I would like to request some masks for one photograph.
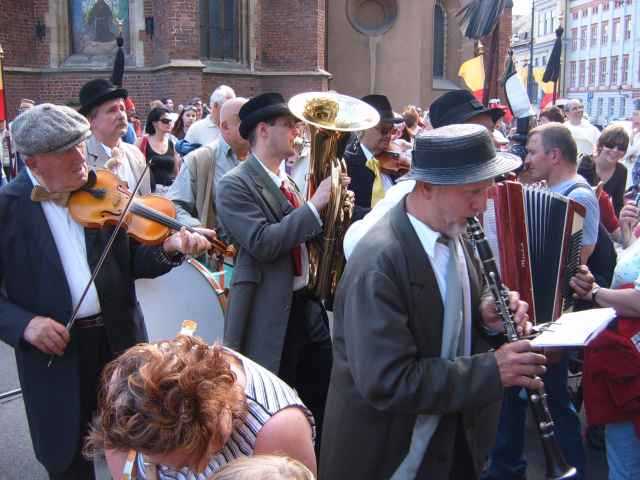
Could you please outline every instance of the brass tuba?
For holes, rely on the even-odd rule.
[[[345,161],[337,156],[338,146],[350,132],[365,130],[373,127],[379,123],[380,118],[378,112],[368,104],[358,99],[333,92],[306,92],[295,96],[287,103],[293,115],[306,123],[310,130],[310,154],[308,178],[307,200],[311,198],[320,182],[330,176],[332,180],[332,189],[329,203],[320,213],[323,223],[323,236],[308,244],[310,269],[309,288],[318,299],[326,299],[333,296],[345,263],[342,247],[343,238],[351,221],[353,206],[353,193],[341,185],[340,175],[347,172]]]

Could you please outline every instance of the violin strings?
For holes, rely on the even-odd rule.
[[[151,220],[155,221],[177,231],[181,229],[183,225],[178,222],[174,219],[161,212],[159,212],[139,203],[135,203],[132,207],[132,212],[139,215]]]

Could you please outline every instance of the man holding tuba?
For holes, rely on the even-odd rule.
[[[239,111],[241,136],[249,141],[251,149],[250,157],[220,180],[216,195],[219,226],[238,248],[225,323],[225,343],[269,369],[295,388],[314,415],[317,425],[321,426],[332,361],[331,343],[326,313],[322,305],[309,294],[306,287],[309,279],[309,254],[305,243],[322,233],[323,226],[319,212],[329,203],[332,185],[330,177],[323,180],[307,203],[303,202],[294,183],[284,172],[283,160],[294,153],[294,140],[298,134],[297,121],[279,93],[266,93],[250,99]],[[342,184],[348,184],[349,178],[343,175]]]

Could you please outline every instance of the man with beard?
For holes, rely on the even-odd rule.
[[[416,181],[413,190],[374,226],[358,244],[348,262],[336,295],[334,314],[334,361],[326,409],[320,467],[320,479],[380,480],[385,479],[477,479],[493,439],[504,385],[540,388],[541,381],[532,377],[545,373],[545,357],[531,351],[530,341],[522,340],[497,347],[503,327],[492,298],[484,288],[481,273],[467,241],[463,237],[467,218],[484,211],[492,178],[517,168],[522,162],[514,155],[495,151],[489,130],[477,125],[450,125],[417,136],[409,178]],[[528,332],[527,304],[511,291],[509,303],[520,332]]]

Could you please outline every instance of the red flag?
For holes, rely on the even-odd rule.
[[[0,121],[4,121],[7,120],[7,114],[5,97],[4,88],[4,82],[3,61],[3,57],[0,52]]]

